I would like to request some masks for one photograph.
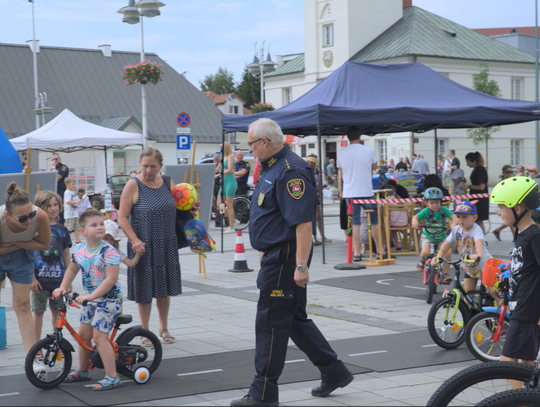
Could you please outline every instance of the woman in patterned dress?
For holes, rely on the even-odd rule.
[[[171,343],[176,340],[168,331],[168,317],[170,305],[170,297],[182,294],[181,277],[177,241],[175,231],[176,205],[170,191],[174,184],[166,185],[160,174],[164,159],[158,149],[147,148],[142,151],[139,162],[141,171],[135,178],[128,181],[122,193],[118,221],[128,240],[128,258],[137,253],[143,256],[135,268],[128,268],[128,299],[137,302],[141,326],[148,330],[152,304],[152,299],[156,298],[159,322],[159,336],[164,343]]]

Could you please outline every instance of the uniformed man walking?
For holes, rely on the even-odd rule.
[[[289,337],[308,356],[310,360],[321,371],[322,383],[311,390],[314,397],[326,397],[337,388],[346,386],[353,380],[353,376],[339,359],[313,321],[307,318],[306,309],[307,296],[306,286],[309,281],[309,267],[312,251],[312,235],[314,231],[317,200],[313,172],[307,163],[284,146],[284,136],[278,124],[269,119],[260,119],[250,125],[247,140],[250,149],[261,162],[263,172],[252,197],[250,220],[250,239],[252,247],[260,252],[261,267],[257,279],[260,295],[257,307],[256,324],[255,377],[248,393],[244,398],[231,401],[231,406],[277,406],[279,398],[277,381],[283,370]]]
[[[246,161],[243,160],[244,156],[242,150],[237,150],[235,154],[236,161],[234,167],[234,173],[237,183],[236,196],[244,195],[248,194],[249,189],[247,184],[250,172],[250,164]]]
[[[52,166],[51,170],[57,171],[57,193],[63,200],[65,191],[66,191],[65,180],[69,175],[69,169],[66,165],[61,162],[61,158],[57,153],[53,153],[50,157],[51,161],[51,166]],[[64,224],[65,218],[64,220],[64,215],[63,211],[60,211],[59,216],[59,223]]]

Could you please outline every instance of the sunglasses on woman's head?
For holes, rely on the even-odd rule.
[[[27,215],[26,215],[19,217],[15,217],[13,214],[12,216],[17,219],[20,224],[25,223],[27,220],[32,219],[37,215],[37,210],[35,210]]]

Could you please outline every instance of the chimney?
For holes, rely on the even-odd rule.
[[[29,46],[32,52],[33,52],[40,53],[39,40],[29,40],[25,42],[29,45]]]
[[[112,56],[111,45],[110,45],[104,44],[106,45],[101,45],[97,48],[100,48],[102,51],[105,57],[110,57]]]
[[[413,5],[413,1],[411,0],[403,0],[403,8],[405,8],[412,7]]]

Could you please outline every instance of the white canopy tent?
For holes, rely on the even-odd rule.
[[[48,123],[33,132],[10,140],[14,148],[18,151],[26,151],[30,149],[53,152],[64,152],[69,153],[77,151],[90,149],[95,150],[94,154],[95,158],[94,163],[95,170],[94,174],[96,191],[103,191],[107,182],[106,165],[106,149],[111,148],[123,148],[129,145],[143,145],[143,138],[142,134],[124,132],[106,128],[98,125],[93,124],[79,118],[68,109],[64,109],[61,113]]]

